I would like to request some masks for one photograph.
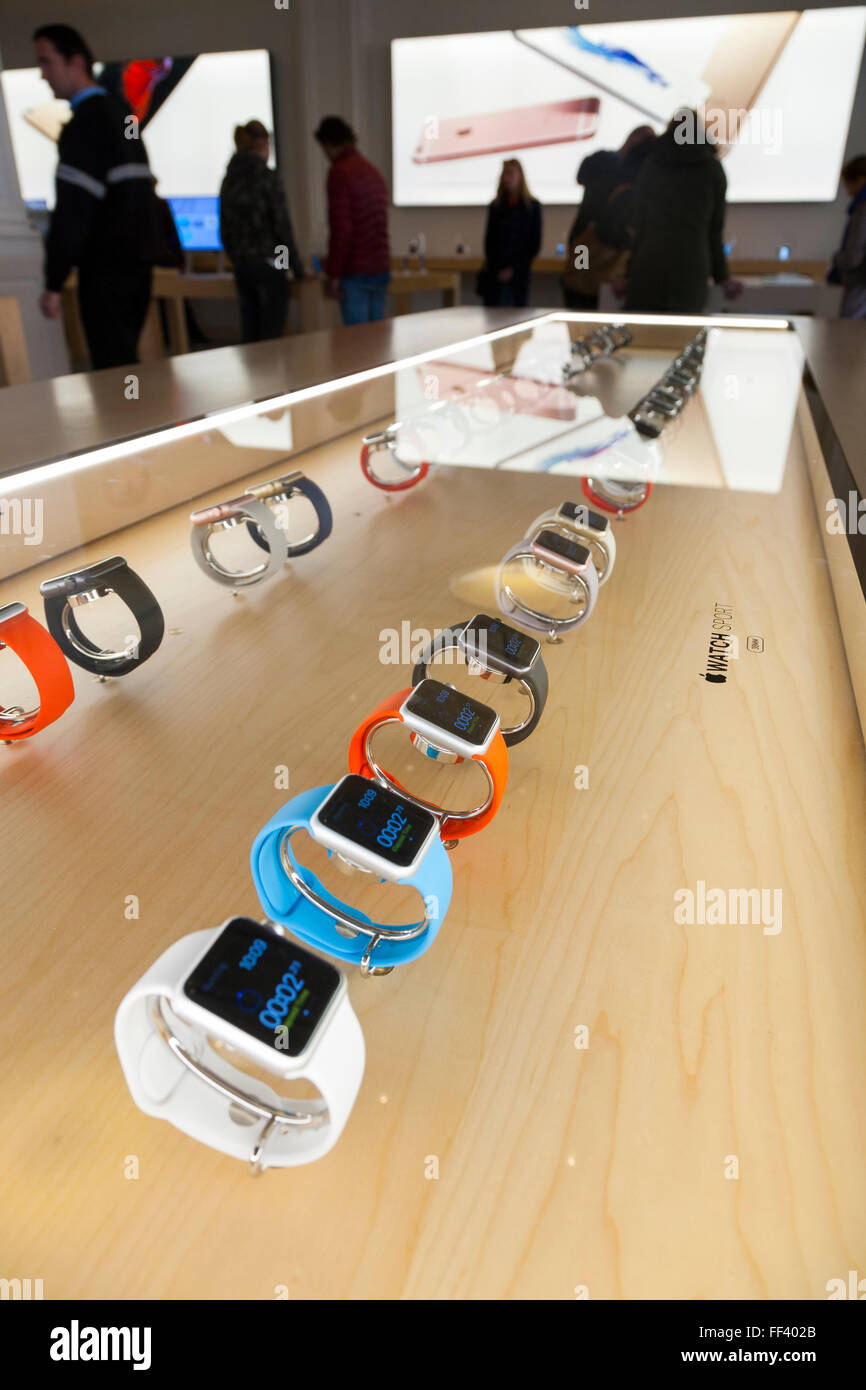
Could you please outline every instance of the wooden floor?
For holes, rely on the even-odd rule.
[[[113,1012],[126,989],[176,937],[258,907],[247,865],[251,840],[287,796],[275,787],[275,768],[288,766],[291,792],[338,779],[361,714],[409,681],[410,667],[379,660],[386,629],[443,627],[492,603],[494,565],[539,511],[577,491],[561,478],[438,468],[421,487],[389,500],[362,479],[354,433],[296,461],[327,490],[336,514],[333,538],[274,581],[232,598],[193,565],[183,506],[78,552],[63,569],[120,551],[156,592],[167,618],[163,648],[131,677],[102,685],[75,668],[76,702],[57,726],[2,754],[4,819],[2,1275],[43,1278],[45,1297],[228,1299],[442,1299],[824,1298],[827,1280],[866,1269],[866,941],[864,749],[802,446],[795,435],[781,493],[736,493],[712,486],[657,486],[647,506],[617,527],[618,560],[591,622],[560,646],[544,648],[552,685],[548,708],[533,738],[512,750],[508,790],[496,821],[455,851],[453,904],[433,950],[385,979],[349,979],[368,1045],[364,1086],[340,1144],[320,1163],[251,1181],[243,1168],[134,1109],[113,1048]],[[781,927],[678,923],[675,893],[709,888],[781,890]],[[741,650],[724,685],[703,681],[715,604],[730,606]],[[57,563],[0,585],[0,603],[23,599],[41,617],[38,584]],[[139,919],[124,917],[128,895],[139,897]]]

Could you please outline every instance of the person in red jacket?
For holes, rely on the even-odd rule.
[[[390,274],[390,249],[388,233],[389,195],[383,175],[357,150],[356,137],[350,126],[339,116],[325,116],[314,134],[330,164],[327,182],[329,225],[329,246],[325,269],[329,291],[339,302],[344,324],[350,325],[378,320],[384,318],[385,300]]]

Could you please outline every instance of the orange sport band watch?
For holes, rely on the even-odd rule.
[[[440,836],[447,846],[484,828],[495,816],[505,791],[508,773],[508,755],[498,715],[492,708],[435,679],[429,678],[392,696],[377,707],[359,726],[352,738],[349,751],[349,770],[410,795],[414,802],[432,811],[440,819]],[[413,745],[419,753],[442,762],[474,761],[481,767],[488,781],[488,796],[482,804],[467,811],[453,812],[411,795],[401,783],[379,766],[371,750],[372,738],[379,727],[388,722],[402,722],[411,732]]]
[[[74,700],[74,688],[70,668],[60,648],[48,631],[31,615],[24,604],[16,602],[0,607],[0,648],[7,647],[23,661],[36,684],[40,702],[35,709],[27,711],[20,707],[0,707],[0,741],[11,742],[30,737],[58,719]]]

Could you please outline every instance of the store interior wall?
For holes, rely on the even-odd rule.
[[[111,58],[264,47],[272,53],[276,134],[280,166],[288,189],[298,240],[305,255],[322,250],[326,240],[324,184],[326,165],[310,134],[321,115],[332,111],[345,115],[358,131],[362,149],[391,178],[390,40],[395,37],[562,24],[572,16],[570,0],[438,0],[436,5],[413,3],[409,0],[268,0],[253,6],[231,0],[149,0],[146,5],[117,4],[117,0],[52,0],[43,14],[39,5],[22,6],[19,0],[0,0],[0,44],[6,65],[14,67],[33,64],[31,32],[40,21],[65,22],[78,26],[97,55]],[[736,238],[736,259],[772,258],[781,242],[790,245],[792,259],[827,259],[837,247],[844,222],[845,198],[841,193],[834,203],[733,205],[728,211],[727,236]],[[480,254],[484,221],[483,208],[394,208],[391,216],[392,250],[401,255],[414,233],[425,232],[429,257],[452,255],[460,239]],[[592,0],[573,14],[596,22],[718,13],[725,9],[718,0]],[[866,64],[859,77],[847,154],[866,146]],[[542,255],[551,256],[566,234],[573,210],[558,206],[547,211]],[[778,9],[781,4],[738,0],[730,7],[739,13]]]

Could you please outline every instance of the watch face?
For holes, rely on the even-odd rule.
[[[585,504],[566,501],[559,509],[561,515],[577,524],[599,532],[603,532],[609,528],[609,519],[588,508]]]
[[[409,715],[425,721],[447,735],[451,735],[479,750],[486,749],[498,723],[498,716],[493,709],[432,678],[420,682],[405,702],[403,708],[404,719]],[[412,726],[411,719],[406,722]]]
[[[408,870],[419,860],[437,827],[436,818],[428,811],[380,784],[356,774],[350,774],[341,780],[314,814],[311,825],[316,823],[327,832],[321,841],[351,859],[353,846],[364,852],[359,862],[364,866],[367,858],[372,856],[392,872]]]
[[[583,566],[590,560],[590,553],[588,549],[575,540],[570,539],[550,530],[545,529],[541,531],[535,539],[534,545],[554,553],[575,566]]]
[[[540,644],[536,639],[507,625],[497,618],[482,614],[476,614],[458,636],[458,643],[468,657],[477,659],[482,665],[514,675],[523,675],[530,671],[540,651]]]
[[[326,962],[251,919],[237,918],[230,921],[182,986],[184,995],[192,1002],[229,1023],[280,1055],[295,1058],[303,1053],[341,984],[341,973]]]

